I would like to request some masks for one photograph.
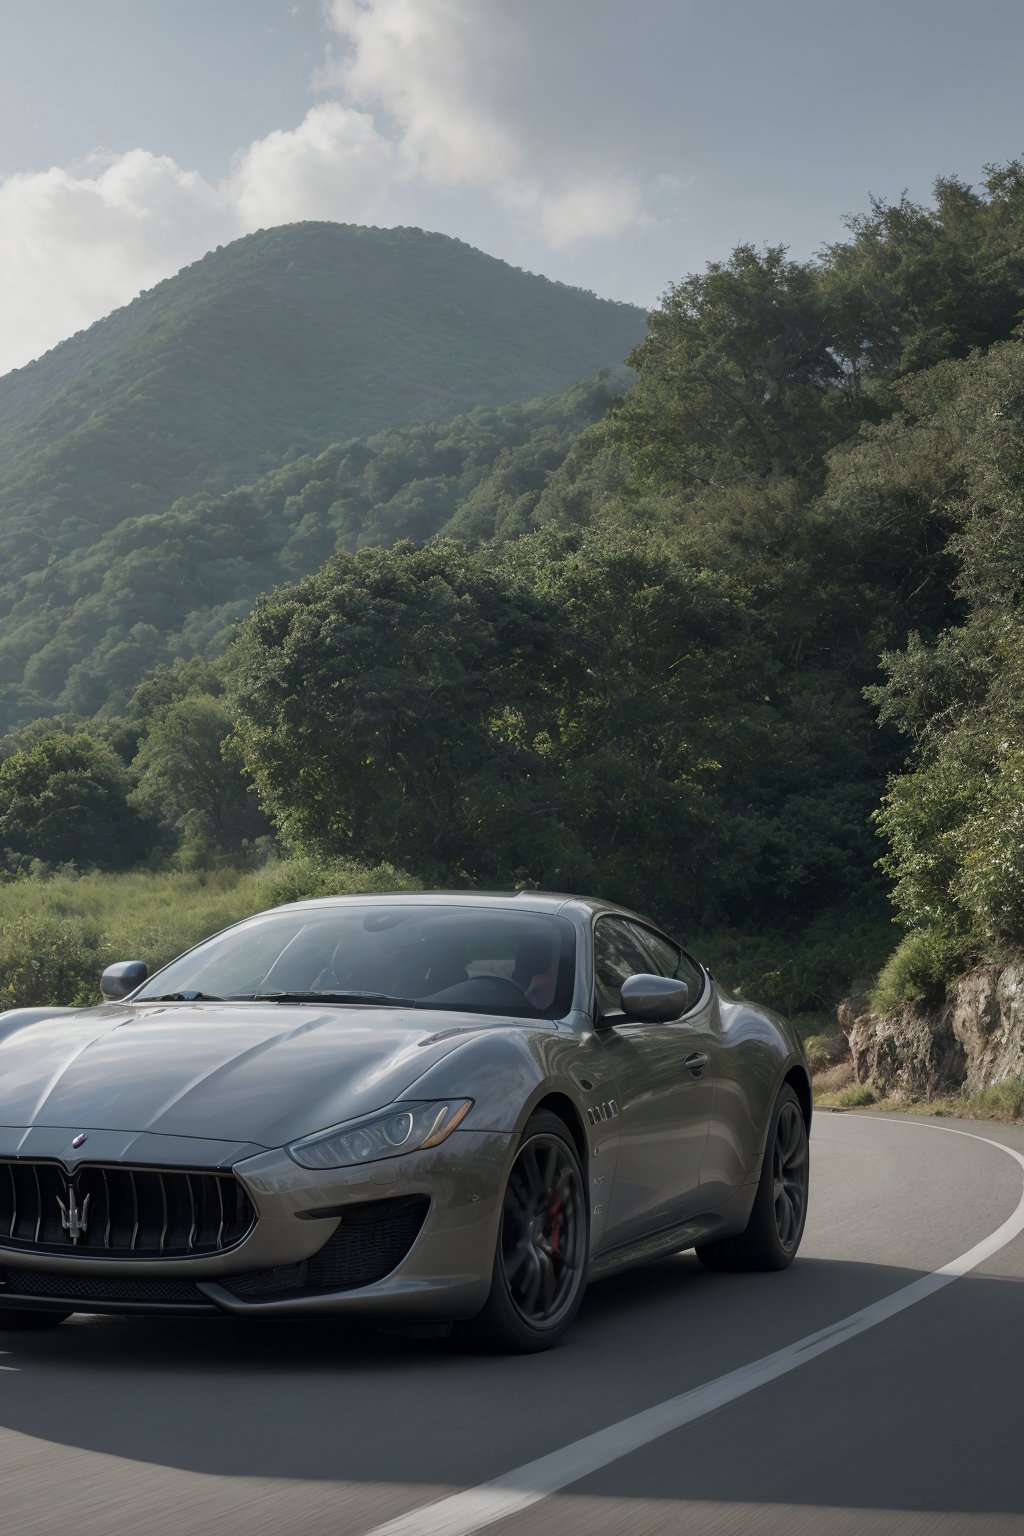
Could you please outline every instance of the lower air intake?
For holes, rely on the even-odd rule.
[[[10,1268],[0,1273],[0,1306],[4,1296],[51,1298],[65,1299],[73,1310],[74,1304],[134,1302],[147,1303],[210,1305],[208,1301],[192,1282],[185,1280],[139,1277],[94,1277]]]
[[[291,1294],[350,1290],[377,1282],[391,1273],[409,1252],[423,1224],[430,1203],[426,1196],[383,1200],[354,1206],[342,1216],[339,1226],[316,1255],[300,1263],[227,1277],[220,1283],[241,1299],[271,1299]]]

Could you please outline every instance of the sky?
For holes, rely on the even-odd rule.
[[[1024,155],[1024,4],[1019,0],[407,0],[0,0],[0,374],[26,362],[216,246],[256,229],[301,219],[418,226],[458,237],[511,263],[610,297],[652,307],[670,285],[743,243],[785,245],[801,260],[843,235],[842,215],[866,208],[870,195],[927,201],[935,176],[954,173],[976,185],[986,164]]]

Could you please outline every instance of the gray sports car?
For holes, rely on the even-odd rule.
[[[794,1258],[803,1233],[808,1189],[809,1072],[797,1032],[778,1015],[730,996],[697,961],[645,919],[597,900],[521,891],[514,895],[436,894],[336,898],[299,902],[255,916],[208,939],[149,978],[142,961],[121,962],[104,972],[100,1007],[17,1010],[0,1015],[0,1327],[47,1326],[75,1312],[219,1312],[262,1317],[339,1315],[456,1327],[486,1347],[527,1352],[553,1345],[573,1320],[587,1283],[627,1265],[691,1247],[711,1269],[782,1269]]]

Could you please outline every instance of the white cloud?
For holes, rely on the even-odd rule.
[[[425,189],[464,189],[504,211],[525,233],[562,252],[589,240],[611,240],[647,222],[640,186],[615,156],[615,131],[597,132],[602,97],[579,64],[580,30],[541,0],[325,0],[325,11],[338,51],[319,72],[314,85],[326,94],[295,128],[274,131],[239,151],[218,185],[146,149],[93,155],[77,166],[14,175],[0,182],[0,372],[22,364],[226,240],[253,229],[303,219],[396,223]]]
[[[561,88],[558,68],[541,92],[532,83],[532,54],[559,52],[559,36],[547,25],[549,0],[530,16],[528,4],[509,5],[506,0],[327,0],[327,14],[346,48],[317,79],[320,86],[340,90],[348,101],[381,113],[396,140],[396,177],[481,189],[532,227],[549,245],[564,249],[589,239],[612,239],[645,221],[640,188],[627,173],[603,170],[609,146],[595,141],[592,121],[567,134],[566,105],[576,114],[576,100]],[[572,28],[562,40],[565,70],[560,80],[579,80],[579,37]],[[592,102],[590,116],[600,115],[600,104]]]
[[[570,249],[585,240],[615,238],[629,228],[645,226],[651,222],[643,207],[639,190],[634,183],[622,178],[585,178],[561,192],[544,192],[528,185],[520,194],[519,207],[532,215],[543,238],[554,249]],[[510,207],[518,206],[516,190],[510,187],[504,197]]]
[[[333,0],[328,9],[332,23],[348,47],[343,60],[335,62],[331,79],[349,100],[380,110],[394,127],[406,175],[420,175],[438,184],[498,184],[521,169],[521,147],[516,135],[494,110],[493,97],[503,71],[512,65],[518,39],[507,13],[490,0],[382,0],[363,5],[359,0]]]
[[[181,170],[173,160],[136,149],[121,156],[88,162],[75,174],[57,167],[38,174],[15,174],[0,183],[0,370],[20,365],[164,277],[236,231],[233,216],[225,207],[222,194],[196,173]]]
[[[223,191],[226,202],[234,209],[241,228],[250,229],[304,219],[316,219],[358,222],[372,218],[381,210],[390,188],[394,156],[393,145],[377,131],[371,117],[332,101],[313,107],[297,129],[273,132],[238,155]]]

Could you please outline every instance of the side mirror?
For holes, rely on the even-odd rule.
[[[135,960],[114,963],[103,971],[100,982],[100,989],[104,1001],[116,1001],[124,998],[133,992],[148,978],[148,968],[144,962]]]
[[[675,1020],[685,1013],[689,1005],[690,989],[685,981],[644,973],[631,976],[621,985],[620,998],[623,1011],[629,1019],[654,1022]]]

